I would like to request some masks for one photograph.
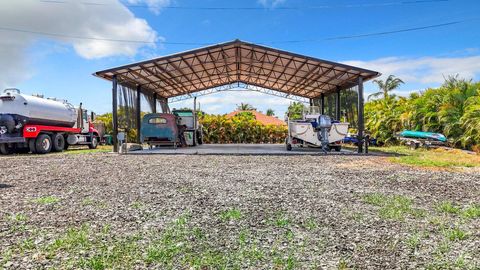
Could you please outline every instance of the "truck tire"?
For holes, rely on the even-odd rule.
[[[46,154],[50,152],[52,148],[52,140],[50,136],[46,134],[40,134],[35,141],[35,145],[36,153],[39,154]]]
[[[36,154],[35,139],[29,139],[28,143],[29,149],[32,154]]]
[[[88,145],[89,149],[96,149],[98,145],[98,140],[96,136],[93,136],[91,139],[91,143]]]
[[[14,148],[10,146],[7,144],[0,144],[0,154],[5,155],[9,155],[14,153]]]
[[[53,135],[52,150],[54,152],[62,152],[65,148],[65,139],[63,135],[64,134],[57,133]]]

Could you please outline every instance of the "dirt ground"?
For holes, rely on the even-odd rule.
[[[480,269],[480,176],[478,172],[455,172],[420,169],[390,163],[383,157],[327,156],[122,156],[105,153],[71,155],[19,156],[0,157],[0,268],[13,269],[76,269],[80,268],[103,269],[309,269]]]

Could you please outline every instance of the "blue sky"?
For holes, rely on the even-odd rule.
[[[310,0],[245,0],[241,1],[189,0],[91,0],[102,5],[85,5],[80,1],[66,0],[61,3],[45,2],[41,0],[19,0],[12,3],[0,3],[0,47],[1,87],[16,87],[27,93],[42,93],[46,95],[64,98],[76,104],[82,102],[87,107],[100,113],[111,110],[110,83],[92,76],[93,72],[115,66],[195,48],[206,44],[217,43],[239,39],[329,60],[344,62],[379,71],[386,75],[395,74],[406,82],[397,93],[403,95],[441,84],[443,76],[459,73],[463,77],[480,79],[480,2],[475,0],[428,1],[368,0]],[[221,93],[199,98],[203,110],[213,113],[226,113],[233,110],[236,104],[243,102],[251,103],[262,111],[272,107],[281,118],[290,101],[260,94],[259,93]],[[398,30],[459,21],[459,23],[443,27],[379,36],[328,41],[327,38]],[[100,41],[71,38],[71,36],[156,41],[155,45]],[[54,34],[44,35],[5,30],[4,28]],[[178,108],[190,104],[192,100],[171,105]],[[376,88],[370,83],[366,85],[367,94],[373,92]],[[175,42],[195,43],[188,45],[170,44]],[[226,7],[227,9],[204,9],[212,7]],[[238,6],[258,9],[236,9]],[[187,7],[193,9],[179,9],[170,7]]]

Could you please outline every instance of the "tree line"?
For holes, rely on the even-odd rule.
[[[370,96],[365,105],[365,127],[368,132],[379,141],[386,144],[392,144],[397,143],[396,134],[404,130],[425,131],[441,133],[447,136],[452,146],[468,149],[480,149],[480,82],[475,82],[454,76],[448,77],[440,87],[427,89],[418,93],[412,93],[407,97],[396,96],[390,93],[404,82],[391,75],[385,81],[379,80],[374,81],[379,87],[380,91]],[[382,97],[375,99],[370,98]]]

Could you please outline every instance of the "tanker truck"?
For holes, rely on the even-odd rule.
[[[45,154],[51,152],[60,152],[67,149],[71,145],[88,145],[89,149],[94,149],[98,146],[99,138],[98,132],[94,127],[92,123],[94,114],[89,117],[87,110],[83,109],[81,104],[77,108],[65,100],[53,98],[45,98],[39,95],[29,95],[23,94],[17,89],[6,89],[0,96],[0,154],[25,153],[32,152],[30,153]]]

